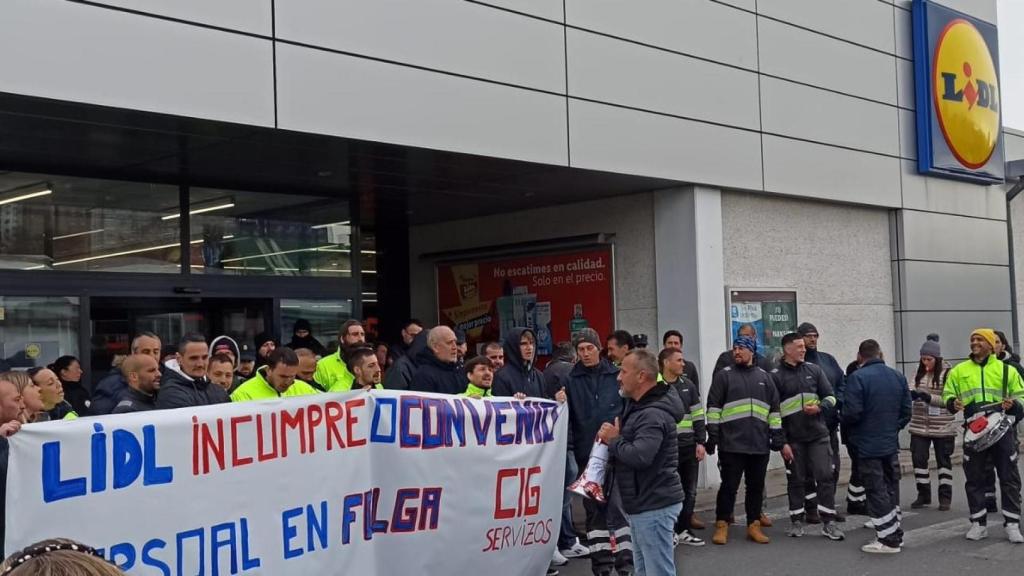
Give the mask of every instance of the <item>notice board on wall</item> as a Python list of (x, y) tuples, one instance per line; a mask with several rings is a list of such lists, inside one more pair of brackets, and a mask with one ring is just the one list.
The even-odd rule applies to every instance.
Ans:
[(795, 290), (753, 289), (748, 290), (732, 288), (728, 290), (728, 306), (730, 337), (730, 342), (738, 336), (739, 328), (745, 324), (752, 324), (757, 332), (758, 352), (768, 358), (774, 359), (781, 356), (781, 341), (785, 334), (795, 331), (797, 326), (797, 295)]
[(537, 338), (537, 351), (542, 361), (551, 354), (557, 343), (570, 340), (572, 333), (586, 327), (594, 328), (605, 339), (614, 325), (614, 278), (612, 248), (609, 244), (567, 251), (548, 252), (442, 263), (436, 265), (437, 302), (439, 323), (466, 331), (470, 351), (491, 341), (500, 342), (509, 329), (516, 327), (526, 327), (534, 330)]

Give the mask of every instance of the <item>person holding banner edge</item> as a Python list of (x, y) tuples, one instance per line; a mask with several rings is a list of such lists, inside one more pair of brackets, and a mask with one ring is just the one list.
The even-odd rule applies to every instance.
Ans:
[[(618, 375), (619, 369), (600, 355), (601, 338), (593, 328), (585, 328), (573, 334), (572, 339), (579, 360), (567, 376), (564, 386), (567, 395), (570, 450), (580, 471), (586, 469), (594, 439), (603, 424), (613, 422), (624, 410), (624, 400), (619, 393)], [(617, 572), (621, 576), (633, 573), (633, 553), (632, 534), (623, 510), (618, 491), (614, 485), (607, 491), (608, 503), (601, 503), (584, 498), (587, 538), (590, 550), (591, 568), (594, 576), (611, 576)]]

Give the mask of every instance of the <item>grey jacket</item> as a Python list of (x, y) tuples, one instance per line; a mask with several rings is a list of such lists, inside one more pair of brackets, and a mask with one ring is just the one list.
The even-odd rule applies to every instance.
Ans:
[(615, 482), (621, 496), (624, 510), (627, 514), (635, 514), (660, 509), (683, 501), (684, 494), (678, 473), (678, 450), (676, 424), (685, 414), (685, 408), (674, 388), (670, 386), (656, 385), (637, 402), (628, 402), (620, 421), (620, 436), (609, 442), (609, 451), (612, 458)]

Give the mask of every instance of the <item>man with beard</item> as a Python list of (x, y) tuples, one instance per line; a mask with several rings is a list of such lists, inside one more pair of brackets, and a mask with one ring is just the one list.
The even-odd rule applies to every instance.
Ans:
[(382, 372), (377, 355), (371, 348), (364, 347), (357, 349), (350, 354), (348, 361), (354, 376), (354, 382), (353, 389), (364, 390), (382, 389)]
[(323, 358), (318, 362), (314, 378), (327, 392), (342, 392), (350, 390), (353, 384), (354, 378), (346, 362), (347, 355), (357, 349), (365, 346), (365, 332), (362, 324), (359, 320), (350, 319), (343, 323), (339, 332), (339, 347), (336, 352)]

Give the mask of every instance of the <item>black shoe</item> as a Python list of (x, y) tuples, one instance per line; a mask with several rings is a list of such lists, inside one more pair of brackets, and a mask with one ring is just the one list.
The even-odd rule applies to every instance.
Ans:
[(806, 510), (805, 517), (805, 522), (808, 524), (821, 524), (822, 521), (819, 513), (817, 509)]
[(947, 511), (951, 510), (951, 502), (948, 500), (940, 500), (938, 508), (939, 511)]
[(846, 516), (845, 516), (838, 511), (834, 514), (834, 521), (840, 523), (845, 523), (846, 521)]
[(862, 502), (848, 502), (847, 507), (847, 515), (859, 515), (864, 516), (868, 515), (866, 503)]
[(913, 509), (918, 509), (927, 507), (931, 505), (931, 500), (930, 496), (926, 496), (920, 493), (917, 498), (912, 502), (911, 507)]

